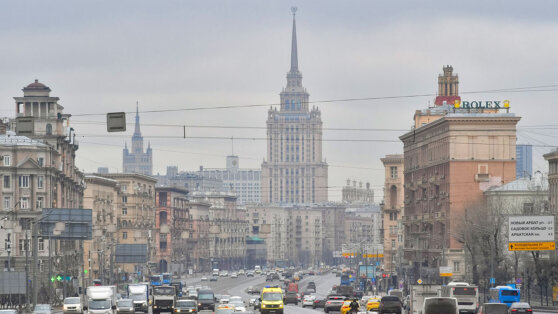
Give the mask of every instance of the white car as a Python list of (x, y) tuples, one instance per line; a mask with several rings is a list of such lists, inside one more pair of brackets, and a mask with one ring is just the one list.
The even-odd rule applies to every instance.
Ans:
[(235, 302), (238, 301), (243, 302), (243, 301), (242, 297), (238, 296), (234, 296), (230, 297), (230, 299), (229, 303)]
[(247, 305), (252, 306), (256, 303), (256, 299), (258, 298), (252, 297), (254, 298), (250, 298), (249, 303), (249, 304)]
[(238, 278), (238, 274), (235, 272), (234, 271), (231, 275), (231, 278)]
[(229, 306), (230, 305), (234, 306), (235, 312), (246, 312), (246, 308), (244, 303), (241, 301), (231, 301), (233, 302), (229, 302)]
[(65, 314), (70, 313), (83, 313), (83, 311), (80, 297), (68, 297), (64, 299), (63, 309), (63, 313)]
[(245, 275), (245, 271), (241, 269), (241, 270), (238, 271), (238, 275)]
[(309, 294), (311, 295), (305, 295), (302, 302), (302, 307), (309, 306), (313, 306), (314, 304), (315, 299), (316, 299), (315, 295)]
[(202, 277), (201, 276), (201, 281), (208, 281), (208, 277), (204, 277), (206, 276)]
[(230, 301), (230, 295), (222, 295), (220, 299), (219, 298), (219, 303), (222, 304), (228, 304)]

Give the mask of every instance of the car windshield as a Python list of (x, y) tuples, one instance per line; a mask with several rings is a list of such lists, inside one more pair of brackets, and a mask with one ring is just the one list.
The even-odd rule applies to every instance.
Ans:
[(198, 300), (213, 300), (214, 298), (214, 294), (212, 293), (200, 293), (198, 296)]
[(104, 309), (108, 309), (111, 307), (110, 302), (110, 300), (89, 300), (89, 309), (96, 310)]
[(64, 304), (80, 304), (80, 298), (67, 298), (64, 300)]
[(165, 287), (157, 287), (153, 289), (153, 295), (174, 295), (175, 293), (175, 289), (176, 288), (167, 286)]
[(45, 310), (50, 310), (50, 305), (44, 304), (39, 304), (35, 306), (35, 310), (37, 311), (38, 310), (44, 311)]
[(133, 304), (132, 300), (121, 300), (117, 301), (117, 306), (122, 307), (132, 307), (133, 305)]
[(278, 301), (282, 300), (282, 296), (281, 293), (278, 293), (268, 292), (263, 294), (263, 298), (262, 299), (266, 301)]
[(129, 298), (133, 300), (134, 301), (141, 301), (146, 300), (146, 295), (144, 294), (130, 294)]
[(196, 306), (196, 302), (194, 301), (184, 300), (186, 301), (178, 301), (177, 303), (177, 307), (194, 307)]
[(516, 290), (501, 290), (501, 295), (504, 296), (518, 296), (518, 291)]

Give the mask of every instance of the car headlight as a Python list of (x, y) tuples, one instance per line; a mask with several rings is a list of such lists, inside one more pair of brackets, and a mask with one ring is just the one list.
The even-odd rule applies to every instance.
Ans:
[(180, 309), (175, 309), (175, 312), (180, 312)]
[(157, 305), (153, 305), (153, 308), (157, 308)]

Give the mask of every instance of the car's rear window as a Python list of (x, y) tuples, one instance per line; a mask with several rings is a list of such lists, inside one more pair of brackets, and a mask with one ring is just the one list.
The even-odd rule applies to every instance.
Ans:
[(484, 309), (483, 313), (488, 314), (506, 314), (508, 313), (508, 309), (506, 305), (504, 304), (484, 304)]
[(399, 301), (399, 298), (396, 296), (383, 296), (381, 300), (382, 302), (387, 301)]

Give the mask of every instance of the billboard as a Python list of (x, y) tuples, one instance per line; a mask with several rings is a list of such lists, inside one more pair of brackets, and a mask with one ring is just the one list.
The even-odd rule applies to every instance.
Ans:
[(26, 277), (25, 272), (0, 272), (0, 295), (15, 294), (26, 294)]
[[(56, 208), (44, 208), (42, 211), (42, 216), (40, 219), (41, 229), (41, 236), (48, 236), (54, 239), (81, 240), (92, 240), (92, 209)], [(58, 225), (63, 224), (63, 230), (56, 230)]]
[(117, 244), (115, 250), (115, 263), (147, 263), (147, 253), (148, 251), (147, 244)]

